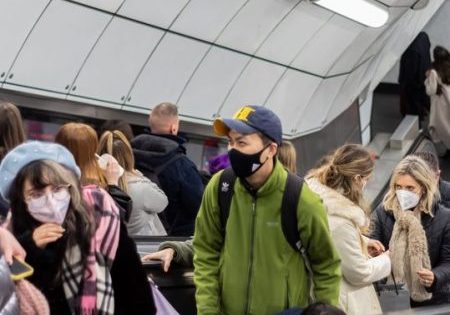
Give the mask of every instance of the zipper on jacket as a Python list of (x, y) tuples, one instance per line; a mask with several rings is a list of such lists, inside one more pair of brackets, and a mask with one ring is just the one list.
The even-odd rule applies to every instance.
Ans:
[(252, 217), (251, 232), (250, 253), (249, 272), (248, 276), (247, 289), (246, 310), (245, 314), (249, 314), (250, 312), (250, 308), (251, 304), (250, 301), (251, 285), (253, 269), (253, 265), (254, 245), (255, 230), (256, 208), (256, 196), (253, 196), (252, 209)]

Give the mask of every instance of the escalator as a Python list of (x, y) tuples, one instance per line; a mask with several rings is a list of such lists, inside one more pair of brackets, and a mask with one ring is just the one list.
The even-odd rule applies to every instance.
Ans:
[[(161, 292), (175, 309), (182, 315), (196, 315), (195, 296), (195, 288), (193, 280), (193, 268), (179, 265), (179, 264), (172, 262), (170, 269), (167, 273), (164, 272), (159, 262), (152, 262), (148, 263), (143, 263), (146, 272), (149, 278), (151, 278)], [(190, 238), (185, 237), (158, 237), (150, 236), (146, 237), (142, 236), (134, 237), (134, 238), (139, 254), (143, 256), (148, 253), (155, 252), (157, 251), (160, 244), (165, 241), (184, 241)]]

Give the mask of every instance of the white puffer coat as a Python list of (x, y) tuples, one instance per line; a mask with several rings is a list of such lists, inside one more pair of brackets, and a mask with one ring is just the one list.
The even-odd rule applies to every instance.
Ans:
[(340, 289), (340, 304), (342, 309), (349, 315), (369, 315), (382, 313), (378, 298), (372, 283), (389, 275), (391, 271), (391, 263), (389, 257), (385, 254), (372, 258), (367, 255), (367, 239), (361, 234), (360, 229), (368, 225), (367, 219), (364, 212), (361, 208), (338, 192), (320, 183), (315, 178), (310, 178), (305, 180), (311, 190), (318, 194), (322, 199), (327, 211), (331, 234), (337, 250), (341, 258), (341, 267), (343, 276)]

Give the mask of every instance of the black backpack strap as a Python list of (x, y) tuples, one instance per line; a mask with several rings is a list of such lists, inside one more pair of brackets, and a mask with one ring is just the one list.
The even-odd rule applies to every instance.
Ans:
[(225, 230), (230, 210), (231, 202), (233, 196), (234, 190), (234, 184), (236, 180), (236, 176), (231, 168), (227, 168), (221, 173), (218, 188), (218, 201), (223, 234), (225, 234)]
[(292, 248), (300, 253), (304, 262), (307, 272), (308, 272), (310, 285), (309, 299), (311, 303), (315, 301), (314, 290), (314, 275), (310, 261), (305, 248), (300, 237), (300, 232), (298, 229), (298, 224), (297, 209), (299, 202), (303, 183), (303, 179), (297, 175), (290, 172), (288, 173), (285, 190), (283, 197), (281, 209), (281, 217), (282, 229), (286, 239)]
[(293, 249), (299, 252), (303, 247), (300, 239), (300, 235), (298, 229), (297, 208), (300, 196), (303, 183), (303, 179), (300, 177), (288, 171), (288, 174), (285, 190), (283, 197), (281, 208), (281, 219), (282, 229), (286, 239)]

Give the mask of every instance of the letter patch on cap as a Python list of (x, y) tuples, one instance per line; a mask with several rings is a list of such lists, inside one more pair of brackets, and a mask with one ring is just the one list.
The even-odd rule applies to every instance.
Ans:
[(242, 107), (234, 116), (233, 118), (236, 119), (240, 120), (247, 121), (247, 119), (250, 114), (255, 111), (255, 109), (245, 106), (247, 107)]

